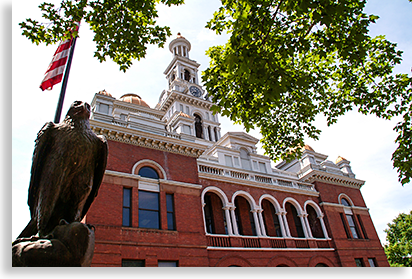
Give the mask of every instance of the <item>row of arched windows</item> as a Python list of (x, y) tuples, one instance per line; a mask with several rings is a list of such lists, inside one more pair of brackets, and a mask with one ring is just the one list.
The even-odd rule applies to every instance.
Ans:
[(206, 234), (219, 234), (253, 236), (287, 237), (304, 238), (328, 238), (327, 230), (323, 221), (323, 214), (317, 204), (311, 200), (307, 200), (302, 208), (298, 202), (294, 199), (289, 197), (284, 200), (281, 206), (277, 200), (271, 195), (265, 194), (260, 197), (258, 206), (250, 194), (244, 191), (238, 191), (234, 193), (230, 202), (223, 191), (216, 187), (212, 186), (204, 189), (201, 196), (202, 200)]

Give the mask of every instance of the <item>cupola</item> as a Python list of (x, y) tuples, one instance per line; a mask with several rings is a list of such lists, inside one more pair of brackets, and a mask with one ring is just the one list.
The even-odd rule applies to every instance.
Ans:
[(179, 33), (177, 34), (177, 38), (172, 41), (169, 45), (169, 50), (172, 52), (173, 56), (177, 56), (178, 55), (180, 56), (189, 58), (189, 52), (191, 49), (191, 45), (189, 41)]

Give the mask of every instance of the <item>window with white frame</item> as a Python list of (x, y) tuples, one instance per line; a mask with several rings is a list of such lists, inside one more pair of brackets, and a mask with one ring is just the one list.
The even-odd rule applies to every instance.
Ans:
[(241, 148), (240, 151), (240, 156), (242, 168), (247, 170), (251, 170), (250, 156), (247, 150), (243, 148)]
[(99, 112), (107, 114), (109, 113), (109, 105), (105, 104), (99, 104)]
[(225, 161), (225, 165), (231, 167), (233, 167), (232, 158), (232, 156), (226, 155), (224, 155)]
[(261, 162), (259, 162), (259, 168), (260, 172), (267, 173), (266, 166), (266, 164)]
[(234, 156), (233, 159), (235, 168), (236, 167), (240, 167), (239, 157)]

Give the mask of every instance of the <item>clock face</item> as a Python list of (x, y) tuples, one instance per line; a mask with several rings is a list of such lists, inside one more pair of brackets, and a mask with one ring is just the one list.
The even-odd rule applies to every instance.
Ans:
[(202, 93), (200, 89), (195, 86), (191, 86), (189, 89), (190, 93), (194, 96), (196, 97), (200, 97)]

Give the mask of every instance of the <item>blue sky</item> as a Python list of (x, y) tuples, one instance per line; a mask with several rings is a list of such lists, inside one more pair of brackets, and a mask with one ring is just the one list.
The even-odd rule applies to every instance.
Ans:
[[(80, 28), (80, 37), (77, 41), (62, 117), (66, 114), (69, 105), (76, 100), (86, 101), (90, 103), (95, 93), (104, 89), (117, 98), (126, 93), (135, 93), (141, 96), (151, 107), (155, 106), (161, 93), (168, 85), (163, 73), (173, 56), (168, 49), (168, 44), (180, 31), (193, 45), (189, 56), (201, 64), (200, 71), (205, 70), (208, 65), (208, 59), (204, 52), (211, 46), (225, 43), (226, 36), (219, 37), (203, 27), (220, 4), (218, 0), (186, 0), (187, 4), (177, 7), (160, 7), (158, 24), (170, 26), (173, 34), (167, 43), (165, 48), (149, 47), (146, 58), (135, 62), (126, 73), (120, 72), (117, 65), (110, 61), (101, 64), (93, 56), (94, 46), (92, 33), (84, 23)], [(34, 45), (21, 35), (18, 23), (29, 17), (41, 19), (37, 6), (42, 1), (13, 1), (12, 38), (12, 190), (12, 240), (14, 240), (29, 220), (29, 210), (26, 202), (30, 175), (31, 159), (35, 140), (38, 130), (47, 122), (53, 120), (60, 89), (60, 83), (51, 91), (40, 91), (39, 85), (57, 46)], [(335, 161), (338, 155), (348, 159), (357, 178), (367, 181), (361, 190), (371, 215), (381, 242), (385, 242), (385, 225), (402, 212), (411, 211), (412, 185), (401, 186), (397, 179), (396, 171), (392, 168), (391, 155), (397, 146), (393, 143), (397, 136), (392, 130), (397, 120), (386, 121), (372, 116), (365, 116), (352, 111), (339, 119), (338, 123), (330, 127), (326, 127), (324, 119), (317, 119), (318, 126), (323, 131), (318, 142), (306, 141), (316, 151), (329, 156), (330, 160)], [(372, 35), (384, 34), (390, 40), (398, 43), (398, 48), (404, 51), (403, 62), (395, 71), (410, 73), (412, 65), (412, 32), (410, 20), (412, 13), (412, 4), (406, 0), (370, 0), (365, 11), (382, 17), (369, 29)], [(241, 131), (243, 127), (232, 124), (229, 120), (222, 118), (222, 134), (229, 131)], [(252, 135), (259, 138), (259, 133), (255, 130)], [(60, 1), (48, 1), (55, 3)]]

